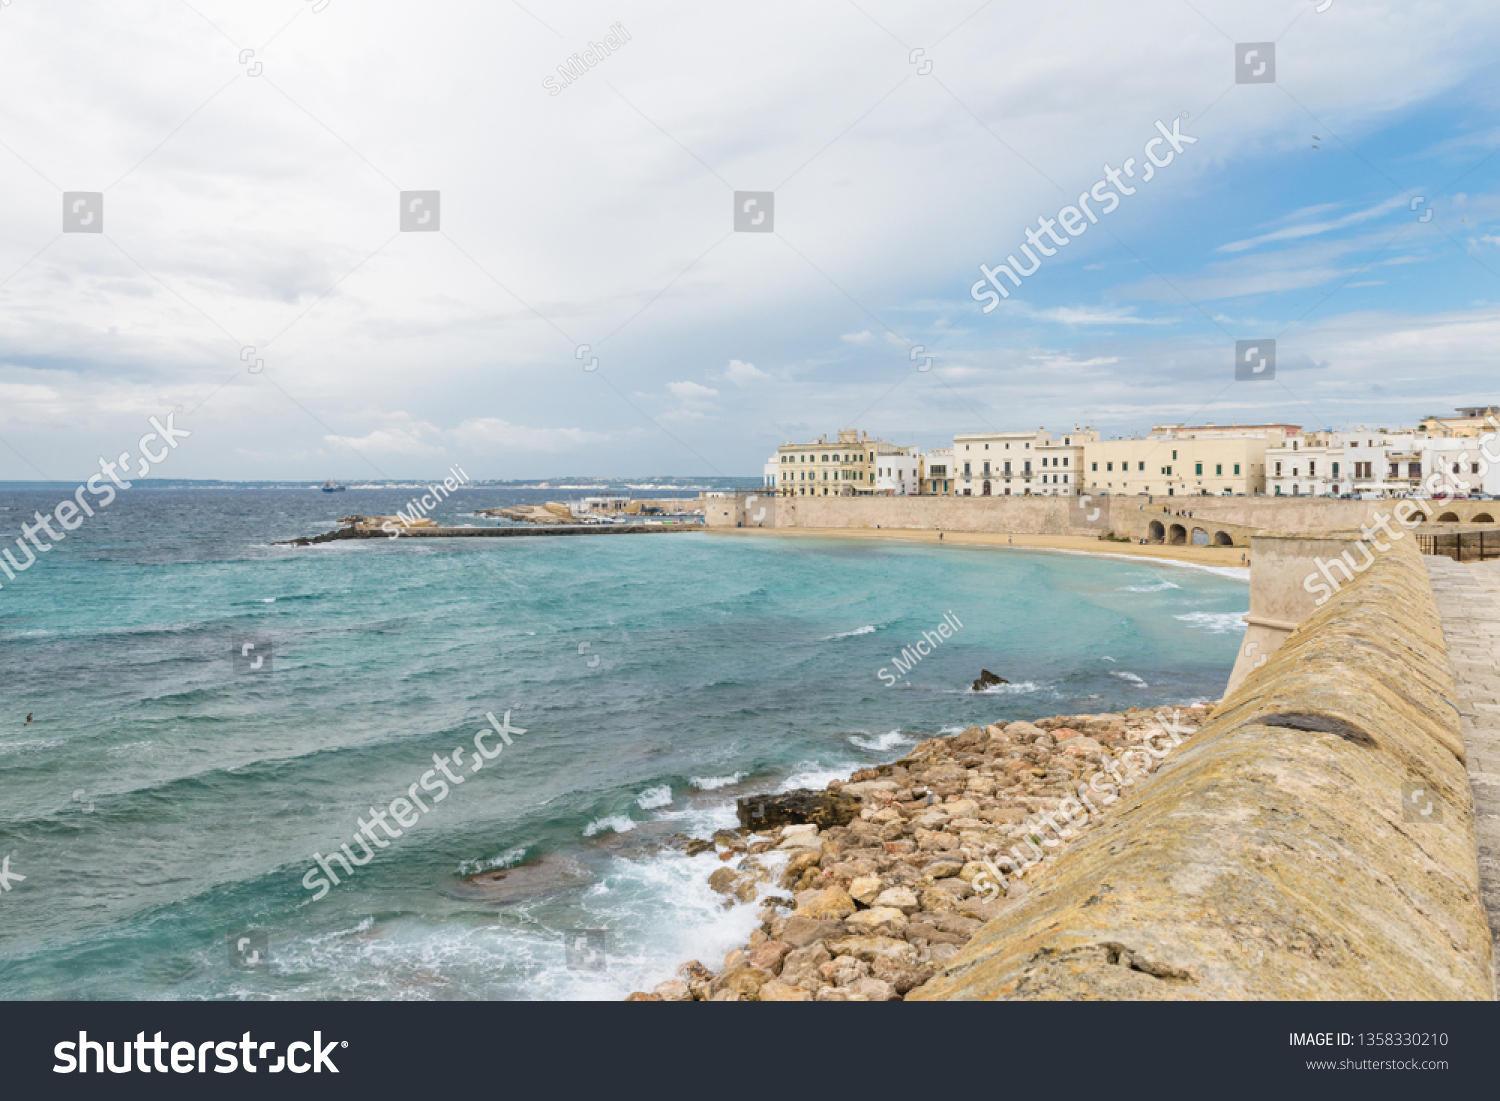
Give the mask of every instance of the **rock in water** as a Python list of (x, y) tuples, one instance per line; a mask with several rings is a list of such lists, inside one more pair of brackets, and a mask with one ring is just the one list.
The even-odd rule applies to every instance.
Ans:
[(785, 793), (742, 797), (737, 802), (737, 812), (740, 823), (757, 831), (808, 823), (824, 828), (846, 825), (857, 816), (861, 808), (861, 799), (836, 793), (799, 789)]
[(986, 669), (982, 669), (980, 676), (972, 683), (972, 690), (977, 692), (995, 686), (1009, 684), (1010, 682)]

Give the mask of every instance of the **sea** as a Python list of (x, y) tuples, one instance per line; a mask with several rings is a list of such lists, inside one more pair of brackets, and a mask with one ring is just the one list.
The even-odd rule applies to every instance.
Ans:
[[(343, 513), (392, 514), (417, 491), (389, 486), (326, 495), (308, 487), (158, 487), (137, 483), (0, 588), (0, 999), (615, 999), (668, 978), (689, 958), (713, 967), (756, 926), (756, 904), (729, 905), (706, 885), (715, 855), (686, 856), (682, 840), (736, 825), (737, 797), (814, 786), (902, 755), (919, 740), (988, 722), (1141, 706), (1166, 709), (1220, 697), (1233, 664), (1248, 605), (1247, 572), (1015, 549), (685, 532), (562, 538), (349, 541), (294, 548), (276, 542), (331, 530)], [(491, 524), (474, 510), (565, 497), (561, 489), (463, 487), (433, 513), (441, 524)], [(72, 487), (0, 486), (0, 545), (10, 546), (36, 510), (51, 511)], [(926, 654), (903, 672), (895, 658), (924, 639)], [(973, 692), (982, 668), (1010, 683)]]

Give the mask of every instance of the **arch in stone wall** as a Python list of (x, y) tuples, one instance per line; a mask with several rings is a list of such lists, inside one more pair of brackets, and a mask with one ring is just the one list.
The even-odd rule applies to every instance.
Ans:
[(1206, 546), (1210, 545), (1211, 539), (1209, 533), (1202, 528), (1194, 527), (1191, 533), (1191, 539), (1192, 545), (1199, 546)]
[(1177, 524), (1173, 524), (1169, 530), (1167, 542), (1170, 545), (1185, 545), (1187, 542), (1187, 532), (1184, 526)]
[(1444, 523), (1456, 523), (1460, 522), (1459, 516), (1454, 511), (1450, 511), (1444, 513), (1437, 517), (1437, 522)]
[(1149, 541), (1153, 543), (1161, 543), (1165, 541), (1165, 529), (1163, 524), (1159, 521), (1152, 520), (1149, 525), (1148, 534)]
[(1470, 522), (1475, 523), (1495, 523), (1494, 517), (1490, 514), (1486, 512), (1481, 512), (1472, 517)]
[(1223, 546), (1233, 546), (1234, 544), (1232, 536), (1228, 532), (1222, 531), (1217, 531), (1214, 536), (1214, 545)]

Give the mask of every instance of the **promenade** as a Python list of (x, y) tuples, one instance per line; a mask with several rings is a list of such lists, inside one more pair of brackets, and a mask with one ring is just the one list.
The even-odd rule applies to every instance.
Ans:
[(1457, 689), (1469, 780), (1475, 806), (1475, 832), (1479, 857), (1482, 898), (1493, 940), (1500, 944), (1500, 562), (1458, 563), (1448, 558), (1427, 556), (1425, 561), (1440, 614), (1451, 667)]

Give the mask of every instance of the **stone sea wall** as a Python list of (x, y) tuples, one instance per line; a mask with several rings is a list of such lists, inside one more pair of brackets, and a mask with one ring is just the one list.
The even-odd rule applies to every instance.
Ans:
[[(1491, 939), (1481, 904), (1473, 813), (1454, 689), (1437, 611), (1414, 541), (1406, 539), (1300, 624), (1276, 653), (1217, 708), (1207, 725), (1164, 764), (1150, 783), (1133, 791), (987, 922), (932, 980), (909, 991), (908, 1000), (1021, 999), (1491, 999)], [(1405, 796), (1415, 787), (1438, 813), (1423, 817)]]

